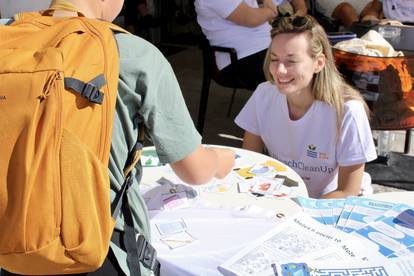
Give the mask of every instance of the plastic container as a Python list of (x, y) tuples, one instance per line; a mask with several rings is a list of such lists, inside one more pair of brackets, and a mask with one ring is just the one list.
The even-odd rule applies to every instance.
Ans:
[(394, 38), (399, 37), (401, 33), (401, 29), (397, 27), (388, 25), (383, 25), (385, 26), (380, 26), (378, 29), (378, 33), (381, 34), (382, 37), (387, 38)]
[(393, 132), (389, 131), (379, 131), (377, 141), (377, 152), (378, 156), (384, 157), (388, 156), (388, 154), (391, 150), (392, 145), (395, 139), (395, 135)]

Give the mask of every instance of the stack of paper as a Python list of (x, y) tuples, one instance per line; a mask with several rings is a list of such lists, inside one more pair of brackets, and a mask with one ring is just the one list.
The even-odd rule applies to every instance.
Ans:
[(295, 197), (295, 187), (298, 187), (298, 182), (288, 177), (283, 173), (287, 171), (285, 166), (271, 160), (265, 162), (246, 167), (234, 169), (234, 174), (237, 179), (238, 191), (241, 193), (250, 193), (257, 196), (261, 196), (277, 198)]
[(398, 204), (370, 199), (362, 197), (350, 197), (346, 199), (312, 199), (299, 197), (296, 201), (303, 207), (303, 213), (279, 226), (250, 246), (218, 267), (219, 271), (226, 275), (405, 275), (409, 276), (414, 275), (414, 207), (403, 204)]

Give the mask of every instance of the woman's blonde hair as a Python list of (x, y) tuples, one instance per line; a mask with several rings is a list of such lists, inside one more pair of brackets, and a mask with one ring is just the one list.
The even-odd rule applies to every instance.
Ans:
[[(325, 102), (335, 108), (337, 119), (337, 126), (338, 134), (341, 125), (344, 111), (344, 102), (350, 100), (357, 100), (363, 103), (366, 112), (369, 118), (369, 110), (360, 93), (346, 83), (336, 68), (331, 46), (324, 30), (313, 17), (308, 15), (304, 16), (288, 17), (277, 18), (272, 25), (271, 37), (273, 42), (273, 38), (279, 34), (288, 33), (307, 34), (309, 43), (309, 53), (312, 58), (315, 58), (322, 54), (326, 57), (325, 65), (322, 70), (314, 75), (312, 86), (312, 93), (315, 99)], [(267, 80), (274, 83), (274, 79), (269, 70), (271, 45), (267, 51), (264, 63), (263, 69)]]

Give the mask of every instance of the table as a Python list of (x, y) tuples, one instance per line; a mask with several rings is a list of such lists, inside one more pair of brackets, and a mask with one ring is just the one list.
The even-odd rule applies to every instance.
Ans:
[(389, 201), (395, 203), (403, 203), (409, 205), (414, 206), (414, 192), (412, 191), (404, 191), (400, 192), (389, 192), (374, 194), (367, 197), (372, 198), (378, 200)]
[[(238, 193), (236, 184), (229, 191), (222, 193), (211, 193), (199, 188), (199, 197), (201, 201), (189, 208), (169, 210), (150, 210), (149, 213), (151, 226), (152, 244), (157, 249), (159, 261), (161, 262), (161, 273), (165, 275), (220, 275), (216, 267), (260, 236), (264, 234), (283, 220), (283, 216), (288, 217), (300, 212), (301, 208), (289, 198), (280, 199), (257, 197), (251, 194)], [(171, 250), (167, 245), (160, 241), (161, 235), (156, 226), (164, 222), (179, 220), (183, 218), (190, 232), (198, 240), (189, 245)], [(153, 184), (161, 177), (172, 178), (176, 177), (167, 164), (166, 166), (144, 167), (143, 172), (142, 186), (144, 199), (158, 186)], [(233, 148), (238, 156), (235, 167), (241, 168), (270, 160), (281, 163), (265, 155), (237, 148)], [(281, 173), (299, 182), (295, 195), (308, 197), (306, 187), (302, 179), (291, 169), (284, 165), (288, 169)], [(146, 147), (143, 152), (153, 151), (154, 147)], [(278, 218), (274, 216), (284, 214)], [(231, 179), (232, 175), (225, 177)]]
[[(292, 169), (280, 162), (266, 155), (239, 148), (229, 147), (235, 150), (236, 154), (241, 157), (236, 159), (236, 163), (234, 168), (243, 168), (270, 160), (274, 161), (286, 167), (287, 171), (278, 173), (279, 174), (285, 175), (298, 182), (298, 186), (296, 189), (296, 196), (300, 196), (307, 197), (308, 195), (305, 183), (303, 181), (299, 175)], [(270, 198), (258, 198), (249, 194), (242, 194), (237, 192), (237, 185), (233, 185), (230, 192), (224, 196), (221, 194), (217, 194), (200, 191), (200, 196), (208, 200), (221, 204), (225, 204), (230, 203), (225, 196), (232, 195), (232, 205), (239, 204), (245, 205), (251, 203), (256, 204), (264, 208), (271, 208), (275, 205), (275, 200)], [(174, 177), (175, 175), (169, 165), (164, 166), (145, 167), (143, 173), (143, 177), (141, 181), (141, 186), (150, 186), (156, 182), (160, 177)], [(154, 151), (155, 147), (144, 147), (144, 153), (150, 151)]]

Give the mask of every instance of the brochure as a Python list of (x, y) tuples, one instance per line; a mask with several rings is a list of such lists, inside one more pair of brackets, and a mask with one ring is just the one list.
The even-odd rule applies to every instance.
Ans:
[(369, 224), (355, 232), (354, 235), (372, 241), (378, 245), (378, 250), (384, 257), (393, 258), (410, 254), (413, 246), (414, 246), (414, 209), (407, 209), (399, 214), (395, 217), (387, 217), (381, 220), (378, 220)]
[(301, 197), (298, 197), (293, 199), (295, 201), (300, 205), (301, 205), (305, 213), (309, 214), (312, 217), (318, 221), (327, 225), (335, 226), (341, 213), (345, 203), (345, 199), (317, 199)]
[[(218, 269), (223, 275), (404, 275), (414, 275), (414, 207), (403, 204), (397, 204), (360, 197), (351, 197), (345, 200), (297, 198), (294, 200), (303, 207), (303, 212), (281, 224), (243, 250), (220, 265)], [(338, 228), (334, 228), (334, 222), (340, 213), (337, 223)]]
[(352, 232), (361, 228), (368, 223), (376, 219), (381, 216), (395, 205), (394, 203), (382, 201), (375, 200), (363, 197), (348, 197), (346, 200), (345, 205), (349, 205), (352, 206), (349, 213), (350, 214), (343, 216), (347, 218), (346, 220), (341, 222), (341, 230), (348, 233)]
[(380, 201), (363, 197), (349, 197), (346, 199), (317, 199), (298, 197), (294, 199), (303, 209), (307, 213), (315, 219), (322, 223), (333, 226), (345, 232), (350, 233), (359, 229), (369, 223), (382, 218), (386, 215), (391, 216), (397, 212), (400, 213), (402, 210), (411, 208), (407, 205), (395, 204), (390, 202)]
[(319, 262), (292, 262), (273, 264), (274, 274), (272, 275), (291, 275), (328, 276), (353, 275), (364, 276), (377, 275), (386, 276), (390, 275), (406, 276), (410, 276), (414, 275), (414, 256), (410, 256), (402, 258), (390, 260), (386, 262), (375, 261), (363, 262), (349, 262), (341, 263)]
[(275, 275), (271, 264), (285, 260), (291, 260), (304, 255), (324, 249), (337, 244), (350, 237), (347, 234), (339, 231), (333, 234), (331, 228), (316, 221), (306, 214), (302, 212), (282, 223), (260, 238), (218, 267), (218, 270), (225, 275)]

